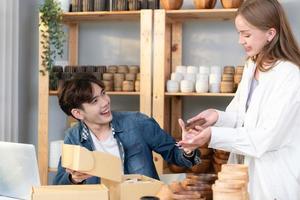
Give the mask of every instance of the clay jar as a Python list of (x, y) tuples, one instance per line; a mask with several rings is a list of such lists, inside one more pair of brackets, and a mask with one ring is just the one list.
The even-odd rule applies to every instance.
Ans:
[(161, 3), (164, 9), (169, 10), (175, 10), (180, 9), (183, 3), (183, 0), (161, 0)]
[(210, 9), (214, 8), (216, 4), (216, 0), (194, 0), (194, 5), (196, 9)]
[(232, 8), (236, 8), (240, 7), (240, 6), (243, 2), (245, 0), (221, 0), (221, 1), (223, 8), (227, 9)]

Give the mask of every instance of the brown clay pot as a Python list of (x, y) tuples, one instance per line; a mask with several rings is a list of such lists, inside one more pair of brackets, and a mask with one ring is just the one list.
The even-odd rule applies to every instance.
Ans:
[(207, 173), (209, 171), (211, 164), (211, 160), (209, 159), (202, 159), (202, 162), (200, 164), (196, 165), (193, 166), (190, 170), (195, 173)]
[(223, 8), (227, 9), (232, 8), (236, 8), (240, 7), (244, 0), (221, 0), (221, 1)]
[(183, 3), (183, 0), (161, 0), (161, 4), (165, 10), (175, 10), (180, 9)]
[(168, 164), (168, 166), (171, 171), (171, 172), (176, 173), (181, 173), (185, 172), (187, 168), (175, 165), (176, 164)]
[(216, 4), (216, 0), (194, 0), (194, 5), (196, 9), (210, 9), (214, 8)]

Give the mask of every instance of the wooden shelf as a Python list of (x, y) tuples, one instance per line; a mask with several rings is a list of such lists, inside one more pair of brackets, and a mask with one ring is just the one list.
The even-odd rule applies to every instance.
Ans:
[[(140, 24), (139, 29), (140, 36), (139, 40), (140, 44), (140, 71), (141, 77), (140, 92), (106, 92), (110, 95), (116, 95), (133, 96), (139, 98), (139, 111), (148, 115), (148, 116), (152, 116), (152, 86), (151, 82), (152, 78), (152, 56), (153, 14), (153, 10), (147, 9), (148, 10), (132, 11), (125, 11), (111, 12), (107, 11), (103, 12), (72, 12), (63, 14), (62, 19), (68, 29), (68, 53), (69, 65), (78, 65), (79, 55), (79, 44), (80, 22), (91, 21), (89, 22), (110, 21), (135, 21)], [(58, 96), (58, 91), (49, 91), (49, 75), (47, 72), (45, 77), (40, 74), (39, 79), (38, 124), (38, 160), (41, 182), (42, 185), (48, 185), (48, 173), (57, 170), (48, 168), (49, 142), (48, 134), (49, 118), (49, 96)], [(45, 41), (48, 39), (42, 36), (42, 31), (48, 29), (44, 23), (39, 26), (39, 55), (41, 55), (44, 50), (41, 41)], [(39, 56), (39, 63), (40, 69), (43, 69), (41, 56)]]
[[(105, 92), (109, 95), (114, 96), (136, 96), (140, 95), (140, 92), (120, 92), (110, 91)], [(56, 96), (58, 95), (58, 91), (49, 91), (49, 96)]]
[(237, 9), (192, 9), (190, 10), (167, 10), (166, 12), (166, 16), (168, 20), (180, 21), (193, 20), (191, 19), (200, 20), (229, 20), (234, 19), (237, 13)]
[(166, 92), (165, 95), (168, 96), (199, 96), (214, 97), (232, 97), (236, 94), (234, 93), (179, 93), (181, 92), (177, 93), (172, 93)]
[(138, 21), (140, 18), (141, 11), (97, 11), (93, 12), (69, 12), (63, 13), (63, 23), (72, 23), (88, 21), (105, 21), (109, 20), (126, 21)]

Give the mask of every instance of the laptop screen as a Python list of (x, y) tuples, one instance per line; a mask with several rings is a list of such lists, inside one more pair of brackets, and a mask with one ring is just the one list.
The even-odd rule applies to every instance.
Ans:
[(32, 186), (39, 186), (40, 184), (39, 174), (36, 156), (35, 149), (33, 145), (29, 144), (25, 144), (4, 142), (0, 142), (0, 196), (12, 197), (22, 199), (30, 199), (30, 195)]

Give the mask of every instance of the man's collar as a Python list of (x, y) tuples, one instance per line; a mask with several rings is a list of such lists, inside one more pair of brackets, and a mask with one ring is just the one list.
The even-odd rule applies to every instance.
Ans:
[[(88, 140), (88, 138), (90, 134), (91, 133), (89, 128), (88, 127), (84, 122), (80, 121), (82, 127), (81, 136), (81, 142)], [(116, 122), (115, 124), (113, 120), (110, 124), (112, 131), (113, 136), (117, 133), (122, 132), (122, 131)]]

